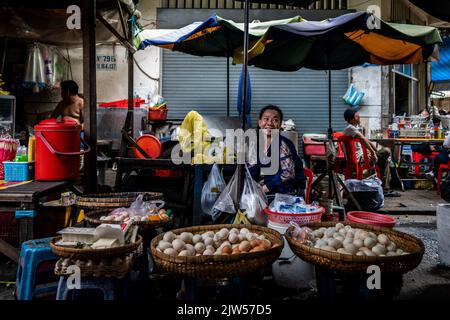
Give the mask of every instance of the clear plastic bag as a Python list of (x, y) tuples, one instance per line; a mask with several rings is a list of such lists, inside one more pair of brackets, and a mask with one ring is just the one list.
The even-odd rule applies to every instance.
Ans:
[(229, 182), (218, 198), (214, 204), (211, 214), (213, 221), (214, 221), (219, 217), (221, 213), (225, 213), (236, 214), (237, 210), (236, 211), (238, 184), (238, 170), (237, 168)]
[(217, 164), (214, 164), (207, 180), (204, 184), (202, 191), (201, 200), (201, 206), (203, 213), (208, 215), (212, 215), (212, 211), (215, 203), (218, 198), (222, 192), (226, 188), (226, 184), (220, 172)]
[(240, 208), (246, 211), (246, 214), (251, 223), (265, 226), (267, 223), (267, 217), (263, 210), (267, 207), (267, 197), (263, 192), (260, 187), (253, 179), (246, 165), (245, 168), (245, 173), (244, 186), (242, 196), (240, 202)]
[(295, 239), (299, 241), (304, 245), (313, 246), (315, 242), (315, 238), (313, 230), (308, 227), (300, 227), (296, 222), (292, 221), (289, 224), (295, 228), (291, 231), (291, 236)]

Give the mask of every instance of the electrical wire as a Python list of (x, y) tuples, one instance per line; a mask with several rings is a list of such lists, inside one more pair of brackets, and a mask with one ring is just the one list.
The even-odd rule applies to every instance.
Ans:
[(155, 78), (151, 76), (142, 69), (142, 68), (136, 60), (134, 56), (133, 55), (133, 59), (136, 65), (141, 72), (150, 79), (154, 81), (158, 81), (161, 79), (159, 78)]

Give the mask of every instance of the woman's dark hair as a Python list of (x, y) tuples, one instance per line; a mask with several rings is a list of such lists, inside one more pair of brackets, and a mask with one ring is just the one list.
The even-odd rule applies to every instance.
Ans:
[(273, 110), (278, 112), (280, 119), (280, 121), (283, 121), (283, 113), (281, 109), (277, 106), (273, 105), (267, 105), (260, 110), (259, 119), (262, 119), (262, 117), (265, 111), (269, 110)]
[(72, 80), (66, 80), (61, 82), (61, 90), (64, 91), (70, 91), (68, 92), (72, 95), (77, 95), (78, 93), (79, 88), (76, 82)]
[(344, 113), (344, 117), (345, 121), (349, 122), (355, 118), (355, 114), (359, 111), (352, 109), (346, 109)]

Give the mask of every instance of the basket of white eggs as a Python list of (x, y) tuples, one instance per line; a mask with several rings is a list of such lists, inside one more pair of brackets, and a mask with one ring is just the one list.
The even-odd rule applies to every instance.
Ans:
[(270, 265), (279, 258), (283, 247), (283, 239), (280, 233), (274, 230), (260, 226), (244, 224), (221, 224), (214, 225), (197, 226), (177, 229), (161, 234), (152, 239), (150, 246), (155, 265), (159, 270), (181, 276), (198, 278), (213, 279), (239, 276), (251, 273)]
[(382, 272), (405, 273), (414, 269), (420, 264), (424, 253), (424, 246), (421, 240), (411, 235), (390, 229), (357, 223), (327, 222), (309, 224), (304, 227), (291, 226), (287, 231), (285, 236), (293, 252), (303, 260), (315, 265), (334, 270), (353, 272), (366, 272), (369, 265), (378, 265)]

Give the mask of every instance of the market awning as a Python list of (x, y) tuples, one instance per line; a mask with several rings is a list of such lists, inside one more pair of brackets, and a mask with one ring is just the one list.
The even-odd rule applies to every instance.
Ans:
[[(268, 69), (284, 71), (294, 71), (304, 67), (321, 70), (332, 69), (342, 69), (366, 63), (383, 65), (420, 63), (425, 60), (432, 54), (436, 44), (441, 43), (441, 38), (437, 29), (433, 27), (404, 24), (397, 24), (384, 22), (365, 12), (356, 12), (323, 21), (302, 21), (285, 25), (278, 25), (270, 27), (266, 34), (250, 50), (249, 57), (250, 65)], [(240, 62), (241, 52), (235, 52), (235, 62)]]
[(424, 11), (433, 16), (440, 19), (445, 21), (450, 22), (450, 10), (449, 1), (447, 0), (409, 0), (409, 3), (410, 2)]
[[(244, 24), (225, 19), (214, 14), (206, 20), (202, 22), (195, 22), (165, 35), (154, 37), (151, 30), (145, 30), (139, 33), (135, 39), (135, 44), (137, 48), (142, 49), (151, 45), (163, 48), (199, 56), (224, 56), (231, 55), (233, 50), (242, 47), (244, 34)], [(278, 25), (283, 25), (301, 21), (299, 15), (291, 18), (287, 19), (250, 23), (249, 28), (250, 42), (254, 42), (264, 35), (271, 26)]]

